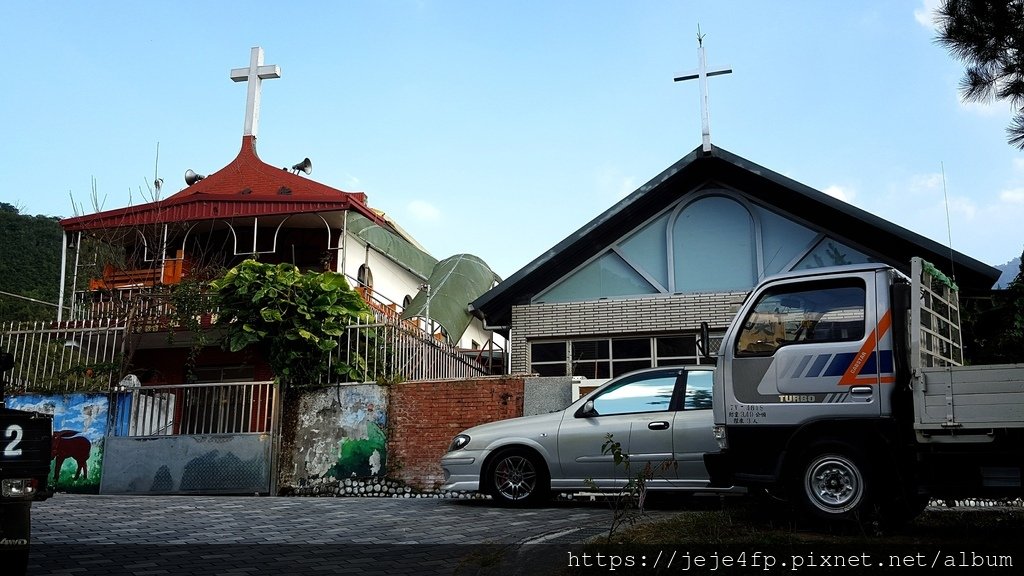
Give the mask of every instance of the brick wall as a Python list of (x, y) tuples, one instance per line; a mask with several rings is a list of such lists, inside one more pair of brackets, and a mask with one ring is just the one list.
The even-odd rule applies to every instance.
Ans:
[(523, 415), (524, 379), (520, 375), (469, 380), (402, 383), (391, 387), (389, 407), (388, 476), (419, 488), (431, 489), (441, 484), (443, 477), (439, 459), (445, 453), (452, 438), (462, 430), (479, 424)]
[(682, 294), (662, 296), (616, 299), (582, 302), (524, 305), (512, 307), (511, 345), (510, 350), (512, 372), (529, 372), (528, 359), (528, 341), (540, 338), (568, 339), (583, 336), (612, 336), (636, 334), (655, 334), (698, 330), (702, 321), (707, 321), (713, 330), (721, 330), (728, 326), (746, 292), (726, 293)]

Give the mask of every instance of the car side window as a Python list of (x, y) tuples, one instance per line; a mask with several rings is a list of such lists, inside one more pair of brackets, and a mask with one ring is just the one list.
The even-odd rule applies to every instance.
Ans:
[(736, 342), (736, 356), (770, 356), (780, 347), (793, 344), (831, 342), (858, 341), (865, 336), (866, 291), (863, 282), (856, 280), (841, 280), (798, 284), (774, 288), (762, 293), (754, 307), (745, 318)]
[(676, 373), (653, 375), (649, 378), (625, 382), (618, 386), (609, 387), (594, 398), (594, 408), (598, 415), (607, 415), (650, 412), (660, 412), (669, 410), (677, 378)]
[(683, 410), (707, 410), (712, 408), (712, 398), (713, 372), (709, 370), (692, 370), (687, 372), (687, 379), (683, 405)]

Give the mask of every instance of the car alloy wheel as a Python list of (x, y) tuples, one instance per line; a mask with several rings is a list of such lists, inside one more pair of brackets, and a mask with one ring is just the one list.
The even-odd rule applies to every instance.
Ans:
[(492, 478), (493, 494), (497, 499), (510, 503), (524, 503), (536, 499), (541, 480), (540, 473), (532, 459), (526, 455), (518, 452), (514, 452), (500, 456), (493, 467)]

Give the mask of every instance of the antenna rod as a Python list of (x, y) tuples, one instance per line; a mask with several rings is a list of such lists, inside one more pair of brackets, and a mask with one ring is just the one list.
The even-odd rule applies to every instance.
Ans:
[(946, 186), (946, 182), (944, 170), (944, 163), (940, 161), (940, 168), (943, 185), (944, 203), (947, 225), (947, 239), (949, 251), (950, 265), (950, 274), (951, 278), (955, 283), (955, 271), (954, 254), (952, 242), (948, 197)]

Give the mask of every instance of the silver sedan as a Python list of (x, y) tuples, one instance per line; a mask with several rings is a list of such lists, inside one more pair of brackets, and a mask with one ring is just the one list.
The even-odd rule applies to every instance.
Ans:
[[(643, 475), (648, 490), (711, 491), (702, 455), (719, 450), (712, 433), (712, 367), (696, 366), (647, 369), (620, 376), (576, 401), (563, 411), (499, 421), (470, 428), (456, 436), (440, 461), (446, 478), (442, 489), (490, 493), (499, 503), (514, 505), (535, 503), (555, 492), (571, 492), (588, 490), (619, 491), (631, 480)], [(610, 449), (609, 440), (619, 445), (619, 451)]]

